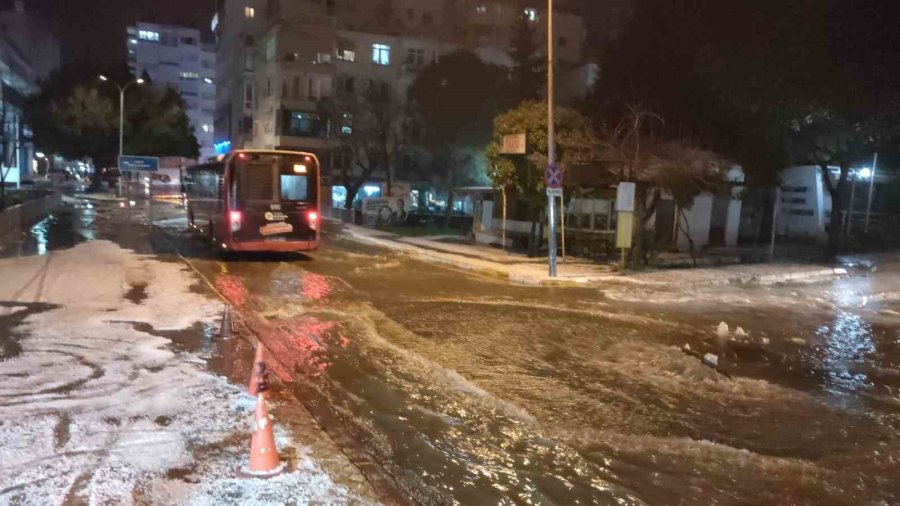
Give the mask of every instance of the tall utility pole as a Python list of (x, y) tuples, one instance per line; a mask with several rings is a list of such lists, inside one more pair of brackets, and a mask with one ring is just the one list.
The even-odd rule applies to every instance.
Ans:
[(856, 170), (852, 168), (850, 172), (851, 190), (850, 199), (847, 214), (846, 226), (846, 230), (845, 235), (850, 236), (852, 229), (853, 210), (854, 206), (855, 197), (856, 175)]
[[(548, 85), (547, 97), (548, 105), (548, 169), (556, 164), (555, 135), (554, 71), (553, 0), (548, 0), (547, 16), (548, 20), (548, 36), (547, 63)], [(549, 277), (557, 277), (556, 218), (555, 205), (555, 196), (548, 192), (549, 241), (548, 248)]]
[(119, 149), (119, 157), (123, 156), (124, 136), (124, 103), (125, 93), (130, 86), (135, 85), (140, 85), (144, 83), (144, 80), (140, 78), (127, 83), (123, 86), (115, 82), (111, 81), (104, 75), (100, 75), (99, 79), (104, 82), (110, 82), (118, 88), (120, 92), (120, 102)]
[(878, 159), (878, 155), (877, 152), (874, 156), (873, 164), (870, 173), (869, 186), (864, 229), (864, 233), (868, 234), (869, 230), (870, 218), (873, 198), (874, 182), (876, 174)]

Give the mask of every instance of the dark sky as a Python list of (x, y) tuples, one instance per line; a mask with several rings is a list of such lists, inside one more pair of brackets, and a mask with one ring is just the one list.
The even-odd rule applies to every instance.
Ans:
[[(125, 28), (138, 20), (191, 26), (207, 30), (215, 9), (216, 0), (25, 0), (26, 10), (40, 12), (56, 24), (63, 48), (64, 63), (104, 68), (125, 60)], [(14, 0), (0, 0), (0, 4), (4, 9), (11, 8)]]

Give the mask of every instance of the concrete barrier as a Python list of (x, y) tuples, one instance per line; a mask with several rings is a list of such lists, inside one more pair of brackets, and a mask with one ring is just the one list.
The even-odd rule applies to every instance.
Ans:
[(20, 232), (28, 229), (32, 226), (45, 218), (53, 208), (59, 206), (62, 200), (62, 194), (54, 192), (42, 197), (29, 200), (21, 204), (10, 207), (0, 213), (0, 237), (16, 232)]

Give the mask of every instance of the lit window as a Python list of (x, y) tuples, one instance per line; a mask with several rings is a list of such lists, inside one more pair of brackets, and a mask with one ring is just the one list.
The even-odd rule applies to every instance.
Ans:
[(343, 49), (339, 49), (337, 52), (337, 59), (342, 61), (353, 62), (355, 61), (355, 52), (351, 50)]
[(385, 44), (373, 44), (372, 61), (374, 64), (381, 65), (385, 66), (390, 65), (390, 46)]
[(327, 53), (318, 53), (317, 55), (317, 59), (316, 63), (321, 64), (328, 64), (332, 63), (331, 54)]
[(480, 5), (476, 7), (476, 9), (477, 13), (481, 14), (485, 14), (487, 11), (487, 7), (484, 5)]
[(158, 32), (148, 31), (144, 30), (140, 30), (138, 35), (141, 40), (156, 42), (159, 42), (160, 36)]
[(191, 80), (195, 80), (200, 78), (199, 74), (195, 72), (183, 72), (179, 74), (181, 79)]
[(213, 80), (212, 79), (207, 77), (208, 78), (204, 78), (204, 82), (207, 84), (213, 84)]
[(536, 22), (538, 18), (538, 14), (536, 9), (532, 8), (525, 8), (524, 11), (524, 15), (527, 20), (532, 22)]
[(202, 127), (203, 132), (207, 132), (206, 133), (210, 132), (211, 128), (209, 124), (203, 124)]
[(254, 19), (255, 17), (255, 8), (247, 6), (244, 11), (245, 17), (245, 18), (250, 19)]
[(136, 44), (138, 43), (137, 39), (131, 38), (129, 40), (130, 45), (131, 44)]

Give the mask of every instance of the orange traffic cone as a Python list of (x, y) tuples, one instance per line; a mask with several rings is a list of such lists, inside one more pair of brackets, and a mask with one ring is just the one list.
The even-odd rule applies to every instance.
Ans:
[(264, 359), (264, 348), (262, 342), (259, 342), (253, 364), (248, 390), (250, 394), (256, 396), (268, 390), (268, 369)]
[(248, 466), (241, 470), (241, 474), (250, 477), (268, 478), (279, 474), (284, 471), (285, 465), (280, 462), (275, 443), (272, 420), (269, 415), (266, 401), (264, 396), (261, 394), (257, 396), (258, 401), (254, 417), (254, 422), (251, 443), (251, 452)]

